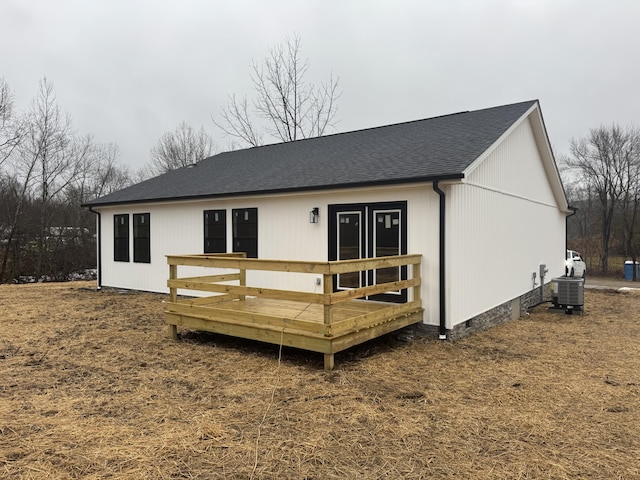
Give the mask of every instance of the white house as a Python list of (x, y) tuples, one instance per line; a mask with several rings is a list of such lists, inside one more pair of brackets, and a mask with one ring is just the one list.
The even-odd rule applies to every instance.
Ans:
[[(95, 200), (84, 205), (97, 213), (99, 244), (99, 286), (167, 293), (168, 266), (164, 255), (245, 251), (252, 258), (325, 261), (411, 253), (422, 255), (423, 328), (450, 337), (513, 317), (539, 300), (541, 265), (547, 266), (547, 279), (564, 274), (565, 220), (570, 210), (550, 146), (538, 101), (526, 102), (303, 140), (222, 153)], [(264, 275), (254, 281), (278, 288), (318, 289), (317, 279), (306, 276), (284, 277)], [(370, 275), (342, 276), (335, 288), (347, 288), (373, 281)], [(375, 300), (402, 301), (401, 294), (387, 294)]]

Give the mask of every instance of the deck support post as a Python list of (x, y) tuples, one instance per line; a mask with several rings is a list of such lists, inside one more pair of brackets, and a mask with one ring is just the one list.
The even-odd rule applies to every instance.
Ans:
[(170, 324), (169, 326), (168, 324), (168, 330), (167, 330), (169, 338), (173, 339), (171, 340), (176, 340), (178, 339), (177, 332), (177, 325)]
[[(177, 265), (173, 264), (170, 264), (169, 269), (169, 279), (172, 280), (176, 280), (177, 278)], [(170, 288), (170, 302), (175, 303), (177, 300), (177, 288), (176, 288), (172, 286)]]
[[(324, 313), (325, 335), (327, 337), (331, 337), (332, 333), (331, 329), (333, 321), (333, 306), (331, 303), (331, 296), (333, 293), (333, 274), (323, 274), (323, 292), (325, 296)], [(324, 353), (324, 370), (333, 370), (335, 365), (334, 358), (334, 353)]]
[(335, 364), (334, 363), (334, 353), (325, 353), (324, 356), (324, 369), (327, 370), (333, 370)]
[[(239, 285), (242, 287), (246, 287), (246, 268), (242, 267), (240, 267), (239, 272)], [(246, 295), (240, 295), (239, 298), (242, 301), (246, 299)], [(242, 258), (246, 258), (246, 254), (245, 253), (245, 257)]]
[(417, 285), (413, 289), (413, 301), (417, 301), (421, 300), (421, 287), (422, 289), (421, 280), (421, 260), (411, 266), (412, 270), (412, 278), (418, 280)]
[[(173, 340), (177, 340), (177, 325), (173, 325), (169, 324), (168, 327), (168, 336)], [(169, 279), (173, 280), (177, 279), (177, 265), (173, 264), (169, 264)], [(173, 287), (170, 287), (170, 297), (169, 299), (171, 303), (177, 303), (177, 288)]]
[[(333, 321), (333, 308), (330, 297), (333, 293), (333, 274), (323, 274), (323, 292), (325, 296), (324, 304), (323, 308), (324, 312), (325, 336), (329, 337), (332, 336), (331, 328)], [(327, 358), (325, 354), (325, 365), (326, 367)], [(333, 355), (332, 357), (331, 363), (333, 366)]]

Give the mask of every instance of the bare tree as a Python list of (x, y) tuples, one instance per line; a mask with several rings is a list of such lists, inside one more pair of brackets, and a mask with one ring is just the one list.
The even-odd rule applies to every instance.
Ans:
[(580, 251), (584, 257), (589, 269), (595, 270), (600, 267), (601, 257), (601, 243), (598, 236), (593, 234), (600, 230), (601, 210), (598, 202), (589, 185), (574, 184), (565, 186), (570, 205), (577, 207), (577, 211), (567, 219), (567, 235), (571, 240), (569, 247)]
[(118, 165), (119, 149), (116, 144), (96, 144), (90, 134), (75, 141), (84, 145), (85, 155), (76, 156), (77, 168), (77, 174), (65, 190), (66, 203), (80, 205), (94, 199), (124, 188), (132, 183), (131, 176), (127, 167)]
[(118, 164), (119, 150), (116, 144), (107, 144), (105, 145), (99, 145), (96, 150), (96, 161), (94, 169), (91, 172), (93, 182), (90, 197), (82, 202), (86, 201), (92, 198), (97, 198), (109, 194), (133, 184), (131, 174), (128, 167)]
[(38, 93), (32, 103), (27, 116), (28, 126), (24, 141), (19, 148), (20, 165), (23, 173), (23, 183), (37, 200), (38, 218), (36, 276), (39, 277), (42, 273), (48, 255), (46, 239), (51, 226), (50, 205), (61, 194), (77, 175), (83, 158), (90, 153), (90, 142), (75, 141), (71, 120), (61, 109), (57, 103), (53, 84), (45, 78), (40, 81)]
[(13, 98), (7, 84), (0, 79), (0, 180), (0, 282), (22, 274), (39, 278), (44, 274), (60, 279), (75, 268), (89, 268), (95, 265), (95, 220), (94, 215), (79, 206), (92, 198), (107, 194), (130, 184), (130, 175), (127, 168), (117, 164), (118, 150), (115, 144), (96, 144), (91, 134), (81, 137), (76, 135), (70, 119), (57, 104), (52, 83), (45, 78), (40, 82), (38, 91), (26, 112), (15, 112), (13, 105)]
[(14, 110), (14, 98), (8, 83), (2, 78), (0, 78), (0, 166), (2, 166), (11, 155), (22, 139), (24, 132), (23, 124), (17, 116)]
[[(340, 95), (338, 88), (339, 79), (330, 74), (328, 81), (317, 86), (306, 82), (305, 77), (309, 68), (309, 61), (301, 57), (301, 38), (294, 34), (293, 38), (287, 38), (285, 44), (271, 48), (267, 57), (260, 63), (253, 62), (251, 78), (255, 88), (256, 98), (249, 103), (246, 96), (239, 99), (234, 94), (229, 97), (227, 105), (221, 109), (221, 122), (214, 120), (214, 124), (227, 135), (252, 146), (263, 145), (262, 131), (283, 142), (290, 142), (298, 139), (321, 136), (329, 126), (333, 126), (337, 111), (337, 101)], [(261, 129), (256, 118), (266, 121), (266, 126)]]
[(142, 170), (142, 177), (149, 178), (179, 168), (193, 164), (214, 154), (217, 148), (213, 139), (203, 128), (196, 130), (183, 121), (172, 131), (164, 133), (155, 146), (151, 148), (151, 159)]
[[(638, 259), (640, 252), (640, 239), (638, 233), (638, 224), (640, 220), (640, 130), (635, 130), (631, 129), (628, 131), (629, 137), (629, 145), (626, 151), (629, 157), (629, 161), (625, 164), (626, 170), (625, 175), (626, 179), (620, 199), (618, 207), (619, 208), (618, 223), (620, 227), (620, 236), (622, 241), (625, 257), (631, 259), (634, 266)], [(632, 279), (637, 280), (637, 271), (634, 267)]]
[(50, 236), (51, 257), (45, 273), (63, 278), (71, 272), (95, 266), (96, 257), (95, 240), (94, 234), (97, 229), (96, 217), (92, 212), (79, 206), (88, 201), (128, 186), (131, 182), (128, 169), (118, 164), (119, 151), (115, 144), (96, 144), (91, 134), (74, 140), (77, 145), (76, 152), (85, 152), (85, 155), (76, 155), (75, 160), (78, 164), (77, 174), (64, 190), (62, 198), (57, 201), (51, 213), (55, 225), (63, 227), (53, 229), (54, 236)]
[(631, 166), (637, 159), (637, 132), (631, 128), (623, 129), (619, 126), (614, 125), (609, 128), (602, 126), (596, 129), (591, 129), (589, 136), (578, 141), (572, 140), (570, 144), (570, 155), (563, 159), (570, 170), (597, 198), (601, 211), (600, 233), (601, 241), (601, 268), (604, 273), (608, 273), (608, 261), (614, 220), (620, 201), (633, 180), (630, 178)]
[(6, 212), (6, 219), (3, 235), (3, 251), (2, 258), (0, 262), (0, 284), (6, 279), (9, 258), (13, 247), (13, 243), (17, 235), (24, 205), (28, 199), (28, 190), (31, 183), (35, 165), (35, 160), (23, 170), (21, 177), (17, 172), (14, 176), (6, 179), (5, 184), (11, 199), (11, 210)]

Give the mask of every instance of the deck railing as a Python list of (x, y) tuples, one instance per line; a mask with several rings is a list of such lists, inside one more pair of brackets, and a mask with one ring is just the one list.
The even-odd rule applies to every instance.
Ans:
[[(167, 255), (170, 273), (167, 285), (171, 291), (168, 312), (193, 316), (201, 314), (203, 319), (210, 318), (213, 312), (217, 321), (240, 322), (250, 322), (270, 328), (292, 329), (330, 337), (338, 336), (345, 332), (367, 328), (392, 318), (412, 313), (421, 308), (421, 255), (417, 254), (361, 259), (322, 262), (287, 260), (247, 259), (243, 253), (231, 254)], [(242, 312), (231, 312), (221, 308), (216, 311), (216, 303), (225, 301), (242, 300), (249, 296), (323, 305), (323, 323), (274, 315), (247, 314)], [(247, 285), (247, 270), (299, 273), (321, 275), (323, 279), (323, 293), (267, 288)], [(412, 289), (412, 299), (402, 304), (390, 304), (385, 308), (349, 318), (334, 319), (334, 309), (345, 301), (368, 297), (388, 292), (396, 292), (405, 289)], [(334, 279), (336, 275), (390, 268), (395, 267), (406, 271), (406, 279), (345, 290), (334, 291)], [(202, 267), (229, 270), (229, 273), (179, 278), (178, 266)], [(211, 292), (217, 295), (207, 297), (178, 299), (178, 289)], [(176, 336), (175, 325), (173, 329), (172, 336)]]

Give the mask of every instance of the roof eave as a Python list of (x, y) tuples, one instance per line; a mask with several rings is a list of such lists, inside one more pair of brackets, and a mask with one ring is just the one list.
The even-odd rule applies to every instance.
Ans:
[(413, 183), (428, 183), (436, 181), (452, 181), (461, 180), (465, 177), (463, 173), (457, 173), (420, 177), (414, 177), (402, 179), (393, 179), (355, 183), (350, 183), (314, 186), (276, 189), (219, 193), (173, 197), (148, 198), (107, 202), (88, 202), (80, 205), (83, 208), (92, 208), (127, 205), (154, 203), (161, 203), (210, 199), (219, 198), (230, 198), (246, 196), (254, 196), (280, 194), (341, 189), (374, 187), (378, 186), (401, 185)]

